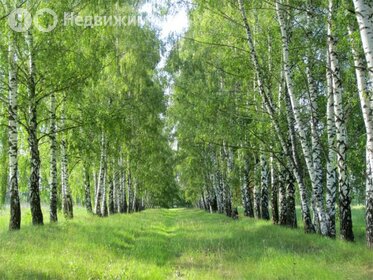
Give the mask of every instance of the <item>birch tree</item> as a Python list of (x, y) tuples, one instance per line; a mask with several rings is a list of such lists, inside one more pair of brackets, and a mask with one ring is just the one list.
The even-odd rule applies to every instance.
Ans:
[(325, 213), (323, 209), (323, 197), (322, 186), (317, 178), (321, 177), (317, 173), (321, 171), (321, 170), (316, 171), (312, 160), (317, 156), (312, 154), (312, 152), (307, 141), (307, 137), (305, 133), (306, 129), (301, 119), (300, 115), (299, 102), (295, 95), (289, 57), (289, 39), (286, 24), (281, 5), (283, 4), (276, 0), (276, 9), (282, 37), (282, 49), (283, 55), (284, 71), (287, 88), (295, 121), (298, 131), (299, 138), (307, 168), (311, 181), (316, 207), (315, 209), (320, 225), (321, 234), (326, 235), (327, 233), (327, 229), (325, 219)]
[(270, 175), (271, 195), (271, 200), (272, 220), (273, 224), (278, 224), (279, 220), (279, 204), (278, 196), (279, 192), (278, 185), (278, 180), (275, 163), (274, 164), (274, 159), (273, 154), (271, 154), (270, 161)]
[(34, 58), (34, 39), (31, 27), (25, 34), (25, 40), (27, 45), (28, 59), (28, 70), (27, 85), (29, 106), (28, 111), (29, 115), (27, 128), (28, 132), (28, 141), (30, 149), (30, 158), (31, 166), (29, 183), (31, 212), (32, 216), (32, 223), (35, 225), (43, 225), (43, 216), (41, 208), (40, 195), (40, 158), (38, 132), (37, 100), (36, 91), (36, 83), (35, 79), (36, 75), (36, 68)]
[[(353, 0), (354, 5), (356, 13), (356, 17), (359, 25), (360, 34), (366, 60), (368, 67), (368, 71), (370, 82), (373, 82), (373, 23), (372, 19), (373, 9), (373, 4), (368, 0)], [(372, 146), (369, 146), (369, 149), (372, 150)], [(371, 97), (371, 92), (367, 95)], [(368, 145), (373, 145), (372, 143), (368, 143)]]
[[(62, 135), (61, 144), (61, 181), (62, 187), (61, 185), (62, 193), (62, 207), (65, 218), (70, 219), (74, 218), (73, 217), (73, 203), (69, 181), (68, 158), (68, 149), (66, 135), (64, 134)], [(65, 127), (65, 114), (63, 111), (62, 116), (61, 127)]]
[(333, 0), (329, 0), (328, 29), (328, 48), (330, 59), (330, 64), (332, 75), (332, 81), (334, 101), (334, 114), (336, 130), (336, 143), (338, 171), (339, 199), (340, 223), (340, 232), (342, 238), (349, 241), (353, 241), (354, 237), (352, 227), (350, 188), (348, 180), (346, 156), (347, 146), (347, 138), (345, 113), (343, 106), (343, 93), (342, 82), (340, 76), (340, 68), (336, 51), (336, 39), (333, 33), (333, 17), (334, 5)]
[[(281, 134), (281, 130), (278, 124), (275, 119), (273, 106), (268, 94), (265, 89), (264, 82), (261, 69), (258, 61), (258, 57), (253, 43), (252, 35), (250, 26), (248, 22), (244, 5), (242, 0), (238, 0), (239, 7), (242, 17), (243, 21), (246, 31), (247, 38), (247, 42), (249, 46), (251, 59), (258, 79), (258, 87), (260, 94), (263, 98), (265, 107), (270, 116), (276, 132), (276, 136), (277, 136), (283, 151), (289, 158), (289, 162), (292, 168), (301, 192), (301, 200), (302, 212), (304, 223), (304, 228), (306, 232), (314, 232), (314, 227), (311, 219), (310, 212), (308, 204), (308, 199), (305, 186), (302, 178), (298, 168), (294, 164), (293, 159), (284, 139), (282, 138)], [(284, 42), (285, 44), (287, 39), (283, 37)], [(307, 163), (311, 164), (309, 159)]]
[[(360, 54), (357, 42), (354, 41), (354, 34), (355, 30), (353, 21), (349, 19), (347, 28), (350, 37), (351, 47), (355, 69), (355, 73), (357, 82), (358, 93), (361, 107), (364, 123), (367, 135), (366, 146), (366, 234), (367, 244), (369, 247), (373, 247), (373, 185), (372, 160), (371, 162), (372, 154), (373, 132), (372, 107), (372, 95), (370, 90), (369, 92), (366, 76), (367, 76), (365, 62)], [(368, 62), (372, 57), (371, 51), (373, 50), (372, 35), (370, 40), (368, 35), (371, 34), (373, 25), (367, 21), (367, 12), (369, 9), (369, 4), (362, 1), (354, 1), (359, 27), (365, 29), (360, 31), (366, 59)], [(373, 76), (371, 72), (369, 75), (371, 82)]]
[(57, 214), (57, 190), (58, 192), (57, 185), (57, 136), (56, 129), (57, 131), (56, 122), (56, 98), (53, 93), (50, 98), (50, 143), (50, 200), (50, 222), (57, 222), (58, 219)]
[(84, 175), (84, 191), (85, 197), (84, 202), (86, 209), (88, 213), (93, 213), (92, 207), (91, 192), (90, 172), (90, 171), (87, 163), (84, 163), (84, 171), (83, 169)]
[(8, 126), (9, 158), (9, 178), (10, 206), (10, 215), (9, 230), (18, 230), (21, 226), (21, 213), (18, 182), (18, 87), (17, 66), (16, 43), (16, 35), (10, 31), (9, 35), (8, 60), (9, 67), (8, 74), (9, 89), (8, 108), (8, 116), (9, 122)]
[(101, 148), (100, 165), (99, 176), (98, 176), (96, 192), (95, 199), (95, 214), (99, 216), (103, 216), (102, 209), (102, 200), (104, 188), (105, 181), (106, 167), (106, 141), (104, 132), (102, 130), (101, 139), (101, 143), (100, 150)]
[(268, 204), (269, 200), (269, 196), (268, 189), (269, 181), (268, 168), (267, 164), (266, 159), (262, 154), (260, 159), (261, 167), (261, 193), (260, 197), (261, 201), (260, 200), (261, 206), (261, 218), (266, 220), (270, 220)]
[(333, 238), (336, 234), (335, 221), (335, 211), (336, 197), (337, 179), (336, 175), (337, 171), (336, 156), (335, 122), (334, 117), (334, 97), (332, 81), (333, 79), (331, 70), (329, 50), (327, 50), (327, 65), (326, 69), (327, 75), (326, 79), (327, 79), (327, 132), (328, 149), (327, 168), (327, 176), (326, 180), (327, 188), (326, 199), (327, 221), (329, 230), (328, 235)]

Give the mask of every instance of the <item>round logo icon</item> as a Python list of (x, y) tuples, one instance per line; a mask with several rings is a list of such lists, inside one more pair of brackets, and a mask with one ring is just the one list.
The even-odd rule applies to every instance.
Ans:
[(8, 23), (11, 29), (17, 32), (24, 32), (28, 30), (31, 27), (32, 23), (32, 16), (26, 9), (20, 8), (14, 10), (9, 14), (8, 19)]
[[(58, 23), (58, 17), (56, 13), (52, 10), (48, 8), (44, 8), (37, 11), (34, 17), (34, 24), (37, 29), (42, 32), (49, 32), (53, 31), (56, 27)], [(46, 14), (51, 15), (53, 19), (53, 23), (48, 25), (47, 27), (44, 26), (39, 23), (39, 17), (41, 17), (45, 15)]]

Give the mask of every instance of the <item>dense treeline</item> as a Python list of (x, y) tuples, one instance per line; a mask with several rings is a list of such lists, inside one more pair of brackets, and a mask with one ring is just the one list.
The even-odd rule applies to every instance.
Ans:
[[(161, 44), (154, 29), (146, 22), (134, 21), (118, 26), (114, 20), (105, 26), (73, 25), (63, 25), (66, 12), (82, 16), (103, 15), (132, 18), (138, 18), (141, 1), (128, 1), (124, 3), (116, 1), (15, 1), (2, 1), (1, 10), (2, 19), (0, 49), (1, 93), (1, 143), (0, 148), (1, 166), (1, 204), (10, 203), (10, 217), (9, 230), (19, 229), (21, 225), (21, 203), (29, 202), (33, 225), (42, 225), (46, 219), (42, 204), (49, 204), (49, 221), (55, 223), (58, 219), (58, 209), (62, 209), (65, 218), (73, 218), (73, 204), (84, 204), (88, 211), (100, 216), (137, 211), (150, 206), (170, 206), (177, 195), (177, 191), (172, 167), (174, 159), (164, 127), (167, 100), (164, 94), (164, 80), (156, 68), (160, 60)], [(60, 20), (52, 32), (42, 32), (33, 25), (26, 32), (14, 32), (5, 18), (16, 8), (26, 8), (33, 16), (44, 7), (53, 10)], [(39, 18), (39, 24), (48, 27), (53, 19), (47, 15)]]
[[(10, 230), (21, 229), (21, 203), (29, 202), (33, 225), (43, 225), (46, 220), (42, 205), (49, 204), (49, 222), (57, 222), (59, 209), (68, 220), (74, 217), (74, 205), (83, 204), (89, 212), (102, 217), (117, 213), (129, 213), (156, 206), (170, 207), (183, 200), (212, 212), (222, 213), (237, 219), (237, 206), (243, 206), (245, 216), (268, 220), (293, 228), (297, 227), (296, 206), (300, 206), (304, 231), (334, 238), (338, 236), (347, 241), (354, 241), (351, 205), (364, 203), (366, 207), (366, 237), (368, 246), (373, 248), (373, 132), (372, 115), (373, 61), (373, 6), (370, 0), (316, 1), (302, 0), (247, 1), (240, 0), (194, 0), (188, 4), (190, 25), (185, 35), (176, 41), (166, 64), (167, 76), (159, 66), (163, 45), (156, 30), (145, 21), (128, 24), (99, 26), (88, 24), (58, 24), (52, 32), (42, 32), (33, 25), (23, 32), (14, 32), (7, 23), (1, 25), (0, 54), (0, 120), (1, 124), (0, 151), (0, 205), (10, 204)], [(130, 18), (139, 14), (143, 1), (23, 1), (1, 1), (0, 14), (3, 22), (15, 8), (26, 8), (33, 16), (44, 7), (53, 10), (59, 19), (64, 20), (66, 11), (82, 16), (105, 15)], [(50, 26), (51, 17), (39, 17), (39, 25)]]
[(195, 0), (190, 7), (190, 29), (175, 45), (167, 67), (174, 80), (170, 117), (178, 147), (178, 179), (187, 199), (208, 210), (235, 216), (235, 207), (243, 204), (245, 216), (271, 220), (276, 224), (297, 227), (295, 206), (299, 202), (305, 232), (316, 232), (333, 238), (337, 236), (336, 224), (339, 220), (339, 237), (349, 241), (354, 240), (351, 206), (353, 202), (366, 204), (366, 238), (368, 246), (373, 247), (372, 123), (373, 47), (373, 6), (370, 0), (320, 1), (296, 0), (260, 1), (223, 1)]

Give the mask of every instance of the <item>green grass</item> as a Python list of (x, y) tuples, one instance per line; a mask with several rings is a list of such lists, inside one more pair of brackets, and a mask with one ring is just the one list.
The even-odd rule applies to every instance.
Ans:
[(168, 210), (156, 209), (129, 215), (117, 215), (103, 219), (85, 214), (84, 209), (75, 209), (75, 218), (71, 221), (61, 221), (55, 225), (46, 224), (43, 228), (30, 226), (30, 214), (24, 214), (22, 230), (18, 232), (7, 232), (8, 217), (4, 212), (0, 213), (0, 279), (215, 279), (369, 279), (373, 279), (373, 251), (365, 248), (364, 238), (363, 209), (357, 207), (354, 211), (356, 242), (351, 244), (338, 240), (332, 240), (315, 235), (305, 235), (301, 229), (293, 230), (272, 225), (268, 222), (242, 218), (238, 221), (231, 220), (222, 215), (206, 213), (198, 210), (176, 209)]

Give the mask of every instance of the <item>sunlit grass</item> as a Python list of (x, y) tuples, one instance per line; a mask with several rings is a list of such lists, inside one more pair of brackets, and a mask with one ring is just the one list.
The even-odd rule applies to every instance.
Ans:
[(176, 209), (168, 210), (156, 209), (129, 215), (117, 215), (103, 219), (86, 214), (85, 210), (77, 208), (74, 220), (66, 221), (62, 218), (59, 224), (36, 227), (30, 226), (30, 217), (25, 210), (22, 230), (18, 232), (7, 232), (8, 217), (3, 211), (0, 217), (0, 279), (23, 279), (373, 279), (373, 251), (365, 248), (363, 218), (363, 208), (354, 209), (356, 243), (351, 244), (338, 240), (332, 240), (315, 235), (305, 235), (301, 229), (293, 230), (272, 225), (268, 222), (242, 218), (238, 221), (234, 221), (222, 215), (206, 213), (198, 210)]

